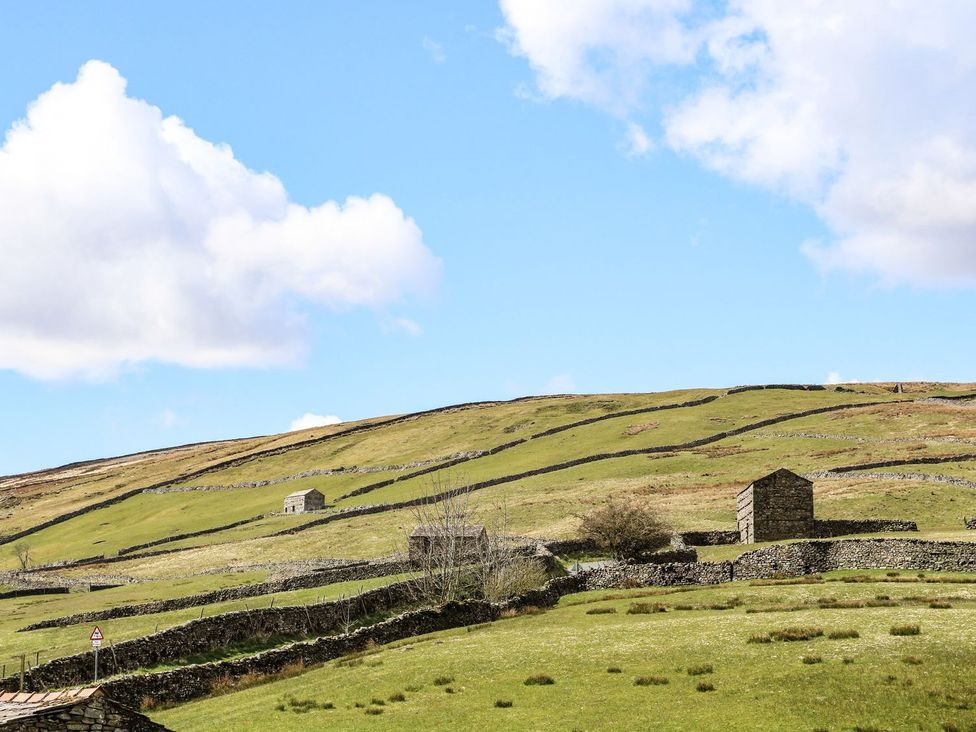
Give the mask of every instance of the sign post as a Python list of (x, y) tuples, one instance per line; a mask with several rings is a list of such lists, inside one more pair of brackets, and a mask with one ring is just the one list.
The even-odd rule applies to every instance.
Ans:
[(98, 626), (95, 627), (90, 636), (90, 638), (94, 651), (94, 681), (97, 682), (98, 678), (98, 652), (104, 636)]

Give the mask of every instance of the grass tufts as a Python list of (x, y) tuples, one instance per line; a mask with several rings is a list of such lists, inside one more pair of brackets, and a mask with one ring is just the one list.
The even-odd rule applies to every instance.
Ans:
[(710, 692), (715, 690), (714, 684), (707, 682), (699, 682), (696, 687), (697, 692)]
[(843, 639), (856, 639), (860, 637), (859, 631), (852, 629), (844, 629), (842, 630), (837, 630), (831, 631), (827, 634), (828, 639), (836, 640)]
[(890, 634), (893, 636), (916, 636), (921, 634), (920, 626), (916, 624), (906, 624), (904, 625), (898, 625), (890, 627)]
[(657, 686), (669, 684), (669, 679), (666, 677), (652, 676), (642, 676), (635, 678), (634, 685), (639, 686)]
[(823, 629), (819, 627), (791, 627), (769, 632), (772, 640), (788, 642), (799, 641), (804, 641), (823, 636)]
[(772, 642), (772, 638), (767, 634), (755, 634), (748, 637), (747, 643), (756, 644), (767, 644)]
[(388, 701), (393, 702), (406, 702), (406, 695), (401, 692), (397, 692), (388, 697)]
[(801, 659), (803, 664), (809, 665), (820, 664), (823, 660), (821, 656), (815, 655), (811, 655), (809, 656), (803, 656)]
[(513, 706), (513, 702), (510, 700), (502, 700), (500, 699), (495, 701), (494, 706), (497, 708), (510, 708)]
[(642, 602), (640, 603), (634, 603), (627, 609), (627, 614), (631, 615), (638, 614), (649, 614), (666, 612), (666, 606), (660, 603), (648, 603)]
[(923, 665), (923, 659), (917, 656), (910, 655), (902, 658), (902, 662), (908, 665)]
[(434, 686), (446, 686), (454, 681), (454, 676), (446, 676), (442, 675), (437, 677), (433, 681)]
[(614, 666), (612, 666), (607, 668), (607, 673), (616, 674), (622, 673), (622, 672), (621, 668)]
[(691, 676), (695, 676), (709, 674), (713, 674), (713, 666), (710, 664), (701, 664), (703, 665), (692, 666), (687, 669), (687, 674)]
[(592, 608), (586, 611), (587, 616), (588, 615), (613, 614), (617, 613), (616, 608), (612, 607), (599, 607), (595, 608)]
[(550, 676), (546, 674), (537, 674), (526, 678), (523, 684), (527, 686), (538, 685), (550, 685), (555, 684), (555, 680)]

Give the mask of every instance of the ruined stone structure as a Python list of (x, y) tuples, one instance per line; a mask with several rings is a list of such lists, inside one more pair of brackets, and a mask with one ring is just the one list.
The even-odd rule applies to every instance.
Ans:
[(81, 732), (167, 732), (167, 728), (154, 722), (145, 716), (108, 698), (99, 686), (52, 692), (24, 693), (11, 692), (0, 694), (0, 729), (4, 732), (40, 732), (70, 730)]
[(311, 511), (323, 509), (325, 505), (325, 498), (323, 494), (315, 488), (305, 490), (292, 493), (285, 497), (284, 502), (284, 513), (303, 513)]
[(815, 531), (812, 481), (783, 468), (755, 481), (737, 495), (736, 499), (737, 521), (741, 542), (747, 544), (793, 538), (812, 537)]
[(454, 528), (432, 525), (418, 525), (412, 532), (408, 541), (409, 559), (414, 562), (422, 561), (433, 553), (444, 548), (450, 544), (463, 554), (467, 553), (476, 554), (483, 550), (487, 545), (487, 533), (483, 525), (461, 526)]

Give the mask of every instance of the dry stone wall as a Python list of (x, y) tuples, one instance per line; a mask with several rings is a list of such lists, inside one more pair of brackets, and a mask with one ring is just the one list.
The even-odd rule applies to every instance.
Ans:
[(740, 532), (736, 530), (718, 530), (716, 531), (691, 531), (680, 534), (682, 541), (689, 546), (706, 546), (727, 545), (739, 543), (740, 537)]
[(916, 522), (906, 520), (890, 519), (865, 519), (861, 520), (817, 519), (814, 523), (814, 530), (813, 537), (818, 538), (828, 538), (856, 534), (890, 532), (914, 531), (918, 530)]
[(102, 610), (76, 614), (37, 622), (20, 629), (26, 631), (55, 627), (65, 627), (71, 625), (139, 615), (152, 614), (277, 593), (324, 586), (336, 583), (369, 579), (411, 571), (409, 562), (396, 560), (387, 562), (365, 562), (347, 567), (301, 575), (274, 581), (240, 586), (182, 597), (130, 605), (122, 605)]
[(937, 542), (912, 539), (850, 539), (834, 541), (812, 541), (770, 546), (743, 554), (733, 562), (733, 576), (735, 580), (767, 578), (778, 575), (798, 576), (842, 569), (877, 569), (970, 572), (976, 572), (976, 542)]

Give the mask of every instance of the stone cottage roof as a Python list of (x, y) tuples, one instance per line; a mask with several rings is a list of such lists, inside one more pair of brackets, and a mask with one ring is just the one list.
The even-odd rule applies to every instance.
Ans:
[(811, 481), (785, 468), (781, 468), (769, 474), (753, 481), (736, 495), (740, 495), (754, 485), (773, 481), (779, 476), (785, 476), (812, 485)]
[(287, 495), (286, 498), (301, 497), (309, 495), (315, 493), (321, 495), (321, 492), (314, 488), (310, 488), (312, 489), (308, 489), (294, 492)]
[(473, 525), (458, 527), (448, 528), (438, 525), (418, 525), (411, 533), (410, 537), (441, 537), (450, 535), (459, 538), (478, 538), (486, 533), (484, 525)]
[(0, 725), (15, 720), (44, 715), (63, 708), (73, 706), (95, 695), (105, 696), (100, 687), (84, 687), (52, 692), (39, 692), (35, 693), (27, 692), (10, 692), (0, 693)]

